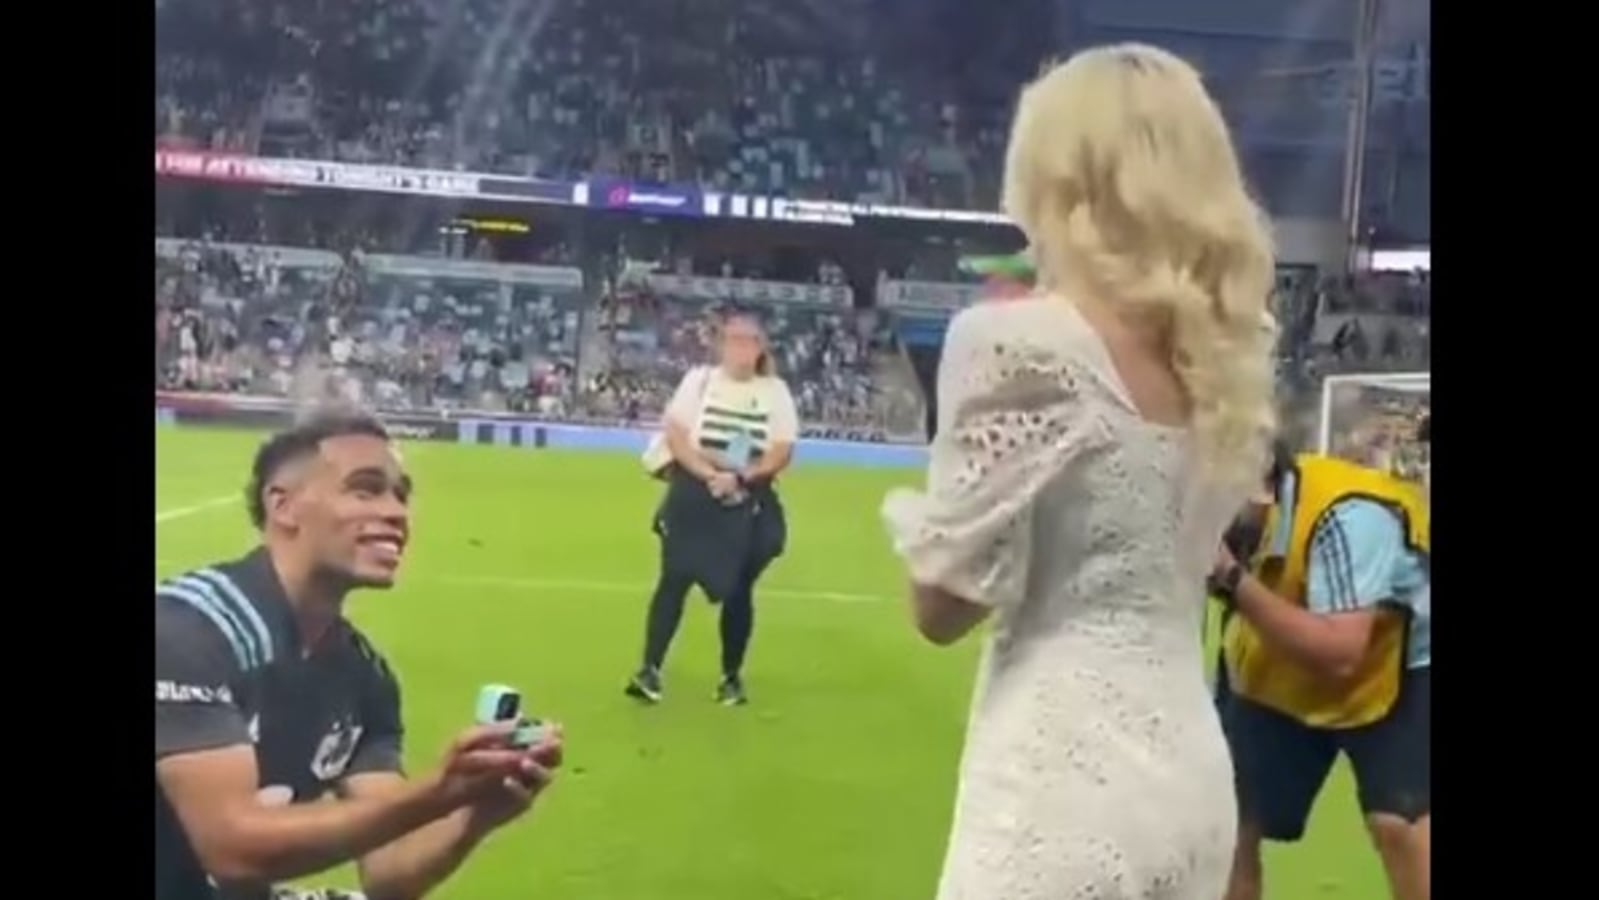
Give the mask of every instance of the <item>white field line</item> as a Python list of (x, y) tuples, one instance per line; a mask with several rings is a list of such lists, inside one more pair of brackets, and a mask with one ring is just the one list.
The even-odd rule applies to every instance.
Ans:
[[(483, 576), (445, 576), (434, 579), (423, 579), (459, 586), (496, 587), (515, 590), (566, 591), (589, 593), (638, 593), (646, 595), (653, 590), (653, 585), (640, 582), (625, 582), (579, 579), (551, 579)], [(876, 595), (850, 592), (762, 587), (757, 590), (760, 595), (808, 600), (823, 600), (845, 603), (870, 603), (884, 599)]]
[[(405, 577), (402, 573), (401, 582), (414, 580), (451, 586), (548, 592), (637, 595), (645, 598), (654, 587), (650, 583), (576, 579), (558, 579), (454, 575)], [(879, 602), (885, 598), (878, 595), (849, 592), (761, 587), (757, 595), (802, 600), (816, 600), (854, 604)], [(155, 561), (159, 568), (171, 568), (175, 561), (159, 559)]]
[(190, 505), (157, 512), (154, 520), (156, 525), (182, 518), (237, 502), (240, 498), (236, 495), (228, 495), (214, 498)]

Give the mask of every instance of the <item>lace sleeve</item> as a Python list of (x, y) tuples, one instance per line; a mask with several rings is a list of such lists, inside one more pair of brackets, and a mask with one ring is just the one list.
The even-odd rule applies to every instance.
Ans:
[(1030, 516), (1036, 494), (1082, 450), (1091, 430), (1080, 399), (1078, 374), (1068, 360), (1022, 335), (1006, 336), (1001, 324), (1005, 309), (976, 307), (957, 316), (948, 333), (938, 375), (939, 430), (931, 446), (926, 492), (899, 489), (889, 494), (882, 511), (896, 551), (905, 561), (913, 582), (938, 586), (969, 601), (995, 607), (1014, 607), (1025, 594), (1030, 558)]

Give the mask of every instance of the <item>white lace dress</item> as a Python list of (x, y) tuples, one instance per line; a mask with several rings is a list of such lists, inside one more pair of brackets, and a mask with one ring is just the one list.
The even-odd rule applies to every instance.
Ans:
[(927, 492), (897, 491), (883, 505), (889, 531), (913, 579), (995, 608), (995, 624), (980, 672), (967, 733), (953, 827), (938, 894), (940, 900), (1216, 900), (1224, 894), (1235, 838), (1236, 814), (1230, 758), (1202, 671), (1203, 582), (1227, 522), (1244, 497), (1208, 489), (1192, 476), (1186, 431), (1148, 423), (1135, 410), (1100, 338), (1072, 307), (1059, 299), (1029, 299), (977, 306), (958, 315), (948, 334), (939, 376), (939, 433), (933, 445)]

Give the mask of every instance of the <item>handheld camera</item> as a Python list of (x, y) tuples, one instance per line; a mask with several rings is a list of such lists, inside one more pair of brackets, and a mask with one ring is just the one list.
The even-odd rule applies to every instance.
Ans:
[(520, 692), (510, 686), (491, 684), (480, 687), (474, 714), (474, 721), (480, 725), (490, 725), (508, 722), (516, 723), (511, 739), (512, 746), (523, 749), (531, 747), (543, 737), (544, 731), (542, 722), (522, 716)]

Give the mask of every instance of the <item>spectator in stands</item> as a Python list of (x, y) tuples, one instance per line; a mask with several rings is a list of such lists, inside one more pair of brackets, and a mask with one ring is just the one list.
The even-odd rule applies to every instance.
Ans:
[(662, 545), (661, 570), (649, 610), (643, 664), (627, 685), (627, 694), (653, 704), (663, 698), (662, 664), (679, 623), (688, 590), (696, 583), (721, 607), (722, 679), (715, 696), (725, 706), (747, 703), (742, 670), (754, 623), (754, 585), (768, 564), (782, 552), (786, 539), (786, 518), (774, 482), (790, 463), (798, 431), (797, 413), (788, 386), (774, 374), (772, 356), (756, 317), (734, 312), (721, 321), (719, 365), (697, 367), (684, 376), (665, 412), (662, 441), (645, 460), (648, 467), (667, 480), (667, 492), (655, 520)]
[[(346, 258), (314, 250), (303, 250), (293, 261), (270, 262), (263, 249), (243, 245), (157, 242), (158, 303), (167, 305), (166, 323), (158, 323), (159, 382), (167, 387), (235, 391), (293, 397), (363, 396), (389, 409), (451, 405), (509, 409), (519, 406), (568, 412), (568, 387), (577, 349), (575, 327), (582, 295), (575, 291), (502, 282), (476, 268), (463, 277), (451, 261), (410, 257), (395, 271), (392, 258), (353, 253)], [(549, 373), (531, 398), (528, 387), (532, 373)]]

